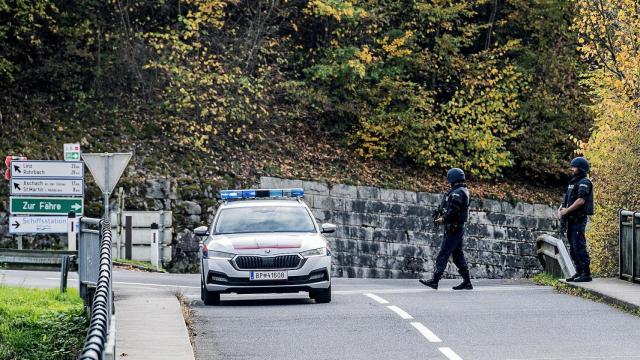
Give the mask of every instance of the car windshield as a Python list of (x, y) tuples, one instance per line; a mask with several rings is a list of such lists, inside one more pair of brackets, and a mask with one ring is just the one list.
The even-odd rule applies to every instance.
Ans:
[(276, 232), (315, 232), (315, 226), (309, 213), (303, 207), (285, 206), (254, 206), (250, 207), (244, 207), (221, 209), (215, 229), (215, 234), (253, 233)]

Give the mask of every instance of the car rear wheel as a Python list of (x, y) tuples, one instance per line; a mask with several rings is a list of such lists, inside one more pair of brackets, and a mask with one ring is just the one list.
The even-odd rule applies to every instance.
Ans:
[(205, 305), (211, 306), (212, 305), (219, 305), (220, 303), (220, 294), (215, 292), (208, 291), (205, 286), (203, 282), (201, 280), (201, 298)]
[(330, 285), (328, 289), (315, 290), (310, 293), (310, 297), (316, 301), (316, 303), (330, 303), (331, 301), (331, 287)]

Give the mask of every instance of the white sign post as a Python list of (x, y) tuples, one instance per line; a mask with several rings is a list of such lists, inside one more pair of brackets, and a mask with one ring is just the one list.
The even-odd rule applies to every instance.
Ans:
[(124, 171), (132, 156), (132, 153), (89, 153), (82, 154), (82, 158), (87, 166), (95, 181), (103, 192), (104, 198), (104, 219), (110, 219), (109, 214), (109, 198), (119, 179)]

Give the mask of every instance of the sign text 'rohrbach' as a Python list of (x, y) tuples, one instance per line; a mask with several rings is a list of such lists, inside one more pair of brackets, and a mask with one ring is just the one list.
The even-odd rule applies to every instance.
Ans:
[(73, 179), (83, 179), (84, 173), (84, 167), (82, 162), (57, 161), (35, 160), (27, 160), (23, 161), (11, 161), (11, 178), (15, 179), (22, 178), (50, 178)]

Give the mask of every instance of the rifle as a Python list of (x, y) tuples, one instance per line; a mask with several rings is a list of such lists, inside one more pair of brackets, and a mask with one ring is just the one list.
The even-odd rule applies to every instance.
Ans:
[(432, 219), (433, 222), (435, 227), (438, 228), (439, 224), (435, 221), (444, 215), (444, 210), (446, 205), (447, 195), (446, 193), (443, 193), (442, 199), (437, 209), (434, 213)]

